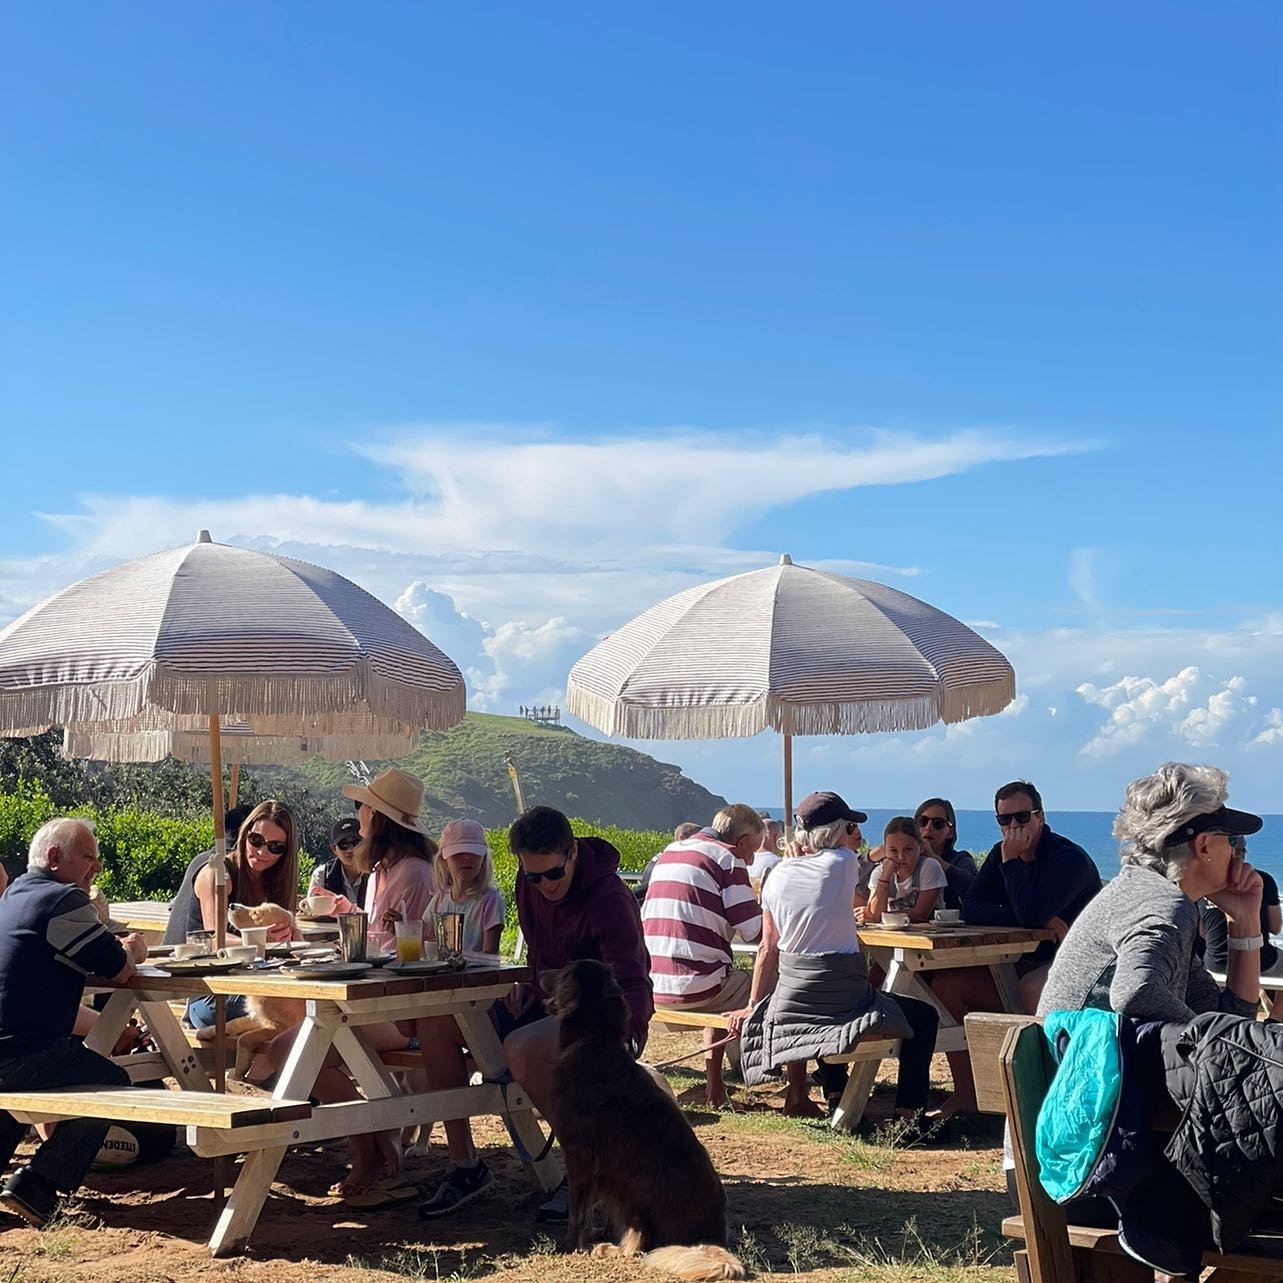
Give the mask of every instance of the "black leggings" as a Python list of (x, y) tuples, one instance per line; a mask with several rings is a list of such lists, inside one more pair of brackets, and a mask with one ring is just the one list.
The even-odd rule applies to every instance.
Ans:
[[(925, 1108), (928, 1099), (930, 1063), (935, 1047), (939, 1018), (934, 1006), (920, 1000), (897, 996), (893, 999), (902, 1010), (913, 1033), (913, 1038), (901, 1042), (895, 1109), (918, 1111)], [(839, 1097), (845, 1089), (849, 1077), (847, 1064), (820, 1061), (817, 1076), (828, 1099)]]

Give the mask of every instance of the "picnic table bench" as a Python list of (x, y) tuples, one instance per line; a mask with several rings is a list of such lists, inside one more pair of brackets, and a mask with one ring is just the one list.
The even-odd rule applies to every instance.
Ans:
[[(1002, 1233), (1025, 1244), (1014, 1254), (1018, 1283), (1152, 1283), (1154, 1272), (1122, 1251), (1116, 1230), (1070, 1225), (1064, 1209), (1047, 1195), (1040, 1184), (1035, 1142), (1037, 1116), (1055, 1070), (1039, 1021), (1027, 1016), (972, 1013), (965, 1018), (980, 1111), (1007, 1115), (1020, 1213), (1002, 1221)], [(1202, 1268), (1214, 1271), (1204, 1283), (1257, 1283), (1283, 1280), (1283, 1235), (1264, 1234), (1251, 1236), (1239, 1251), (1229, 1254), (1205, 1252)]]
[[(833, 1130), (854, 1130), (862, 1119), (881, 1061), (888, 1056), (898, 1055), (900, 1041), (872, 1036), (863, 1039), (850, 1051), (841, 1055), (825, 1057), (826, 1063), (839, 1063), (859, 1066), (850, 1076), (842, 1096), (830, 1119)], [(651, 1023), (663, 1025), (727, 1030), (729, 1026), (726, 1014), (720, 1013), (674, 1010), (657, 1007)]]

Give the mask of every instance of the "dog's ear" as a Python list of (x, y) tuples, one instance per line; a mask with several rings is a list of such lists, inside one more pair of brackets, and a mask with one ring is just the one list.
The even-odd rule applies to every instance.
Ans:
[(623, 990), (611, 974), (605, 981), (602, 986), (601, 991), (602, 995), (608, 997), (618, 997), (623, 995)]

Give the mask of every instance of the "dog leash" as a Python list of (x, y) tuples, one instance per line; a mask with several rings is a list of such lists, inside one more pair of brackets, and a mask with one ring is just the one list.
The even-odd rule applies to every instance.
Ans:
[(498, 1086), (503, 1097), (504, 1107), (503, 1120), (514, 1148), (523, 1163), (536, 1165), (548, 1156), (555, 1140), (555, 1132), (550, 1128), (545, 1143), (537, 1155), (532, 1155), (517, 1132), (511, 1120), (511, 1111), (508, 1098), (508, 1089), (515, 1081), (510, 1070), (505, 1069), (499, 1077), (482, 1077), (483, 1083)]
[(656, 1071), (661, 1072), (702, 1054), (707, 1051), (719, 1048), (738, 1040), (739, 1035), (730, 1035), (724, 1038), (680, 1056), (675, 1057), (650, 1067)]

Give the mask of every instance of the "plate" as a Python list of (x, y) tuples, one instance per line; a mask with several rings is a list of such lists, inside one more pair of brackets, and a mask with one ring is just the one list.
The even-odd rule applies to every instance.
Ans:
[(423, 960), (404, 962), (390, 962), (384, 965), (384, 970), (397, 974), (410, 975), (433, 974), (453, 969), (450, 961), (438, 960)]
[(295, 967), (282, 968), (281, 974), (294, 979), (322, 979), (337, 980), (358, 977), (373, 969), (373, 964), (366, 962), (336, 962), (332, 963), (303, 964)]
[(172, 975), (197, 975), (220, 974), (243, 969), (246, 965), (235, 960), (212, 957), (200, 957), (188, 959), (165, 959), (160, 969)]
[(334, 915), (309, 915), (302, 912), (296, 913), (296, 920), (300, 925), (305, 923), (318, 924), (336, 924), (336, 919)]

